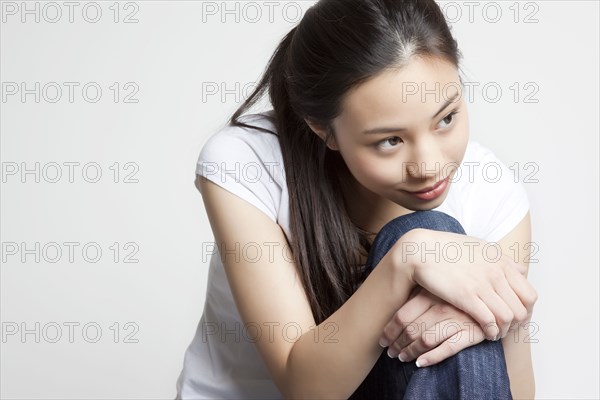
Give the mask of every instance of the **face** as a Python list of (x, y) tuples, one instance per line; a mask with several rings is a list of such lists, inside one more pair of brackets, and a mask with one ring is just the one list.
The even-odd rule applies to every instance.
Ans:
[[(384, 207), (395, 207), (395, 214), (400, 215), (416, 210), (427, 210), (439, 206), (447, 196), (452, 180), (464, 156), (468, 140), (468, 116), (457, 69), (452, 64), (437, 59), (413, 58), (408, 65), (399, 70), (384, 72), (351, 90), (344, 99), (342, 112), (333, 122), (334, 136), (327, 145), (333, 150), (339, 151), (354, 179), (353, 185), (358, 191), (358, 195), (371, 206)], [(420, 194), (413, 193), (437, 186), (435, 190)]]

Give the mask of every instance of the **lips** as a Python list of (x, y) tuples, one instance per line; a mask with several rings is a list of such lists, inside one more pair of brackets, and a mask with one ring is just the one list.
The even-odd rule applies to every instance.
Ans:
[(422, 193), (426, 193), (431, 191), (439, 187), (447, 178), (445, 178), (437, 183), (433, 186), (428, 187), (418, 191), (407, 191), (410, 193), (417, 194)]

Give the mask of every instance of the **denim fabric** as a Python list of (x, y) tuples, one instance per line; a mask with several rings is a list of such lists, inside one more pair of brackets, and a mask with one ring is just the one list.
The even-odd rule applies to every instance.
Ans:
[[(485, 341), (469, 347), (435, 365), (418, 368), (414, 361), (404, 363), (397, 358), (391, 359), (387, 354), (387, 347), (382, 353), (369, 374), (349, 399), (403, 399), (410, 400), (449, 399), (512, 399), (508, 374), (501, 341)], [(367, 259), (367, 270), (370, 272), (402, 235), (412, 229), (421, 228), (465, 234), (464, 230), (457, 220), (442, 212), (430, 210), (418, 211), (398, 217), (389, 222), (379, 231), (374, 240)]]

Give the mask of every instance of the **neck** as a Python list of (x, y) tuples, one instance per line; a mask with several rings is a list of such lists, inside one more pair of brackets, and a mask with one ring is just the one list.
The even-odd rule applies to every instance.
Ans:
[(383, 226), (396, 217), (413, 212), (404, 208), (395, 203), (376, 194), (366, 188), (357, 181), (347, 170), (341, 185), (348, 213), (353, 223), (361, 229), (370, 233), (370, 241), (380, 231)]

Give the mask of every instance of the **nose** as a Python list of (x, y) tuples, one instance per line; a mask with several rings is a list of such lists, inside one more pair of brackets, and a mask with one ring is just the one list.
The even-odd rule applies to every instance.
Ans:
[(438, 144), (432, 139), (421, 139), (413, 142), (410, 159), (405, 168), (407, 174), (414, 178), (424, 180), (434, 179), (440, 175), (440, 161), (443, 158)]

